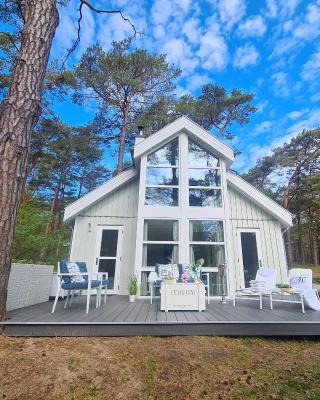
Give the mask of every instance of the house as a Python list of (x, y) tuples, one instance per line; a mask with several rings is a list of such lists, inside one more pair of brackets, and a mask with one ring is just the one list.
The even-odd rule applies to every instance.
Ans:
[(242, 287), (254, 278), (259, 266), (278, 268), (278, 281), (286, 281), (287, 269), (283, 234), (292, 224), (292, 218), (290, 213), (230, 170), (234, 159), (234, 152), (230, 147), (186, 117), (181, 117), (149, 137), (137, 136), (133, 153), (135, 166), (125, 171), (68, 206), (65, 211), (64, 220), (73, 230), (70, 260), (85, 261), (93, 271), (104, 271), (109, 273), (111, 294), (127, 294), (127, 286), (130, 275), (137, 274), (140, 284), (140, 296), (149, 296), (147, 281), (148, 274), (153, 270), (156, 263), (178, 263), (189, 264), (201, 258), (205, 259), (203, 269), (210, 274), (211, 296), (220, 296), (222, 284), (219, 280), (218, 265), (227, 263), (227, 292), (231, 297), (235, 289)]

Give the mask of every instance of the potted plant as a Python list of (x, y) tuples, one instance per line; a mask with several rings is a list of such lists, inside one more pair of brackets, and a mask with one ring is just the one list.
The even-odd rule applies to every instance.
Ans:
[(129, 292), (129, 302), (132, 303), (135, 301), (135, 298), (137, 294), (138, 290), (138, 281), (137, 276), (133, 275), (132, 275), (129, 280), (128, 290)]
[(165, 282), (166, 283), (171, 284), (176, 283), (176, 279), (172, 276), (168, 275), (163, 278), (163, 279)]
[(277, 287), (283, 292), (287, 293), (291, 293), (295, 290), (294, 289), (290, 284), (279, 283), (275, 285), (277, 286), (275, 287)]

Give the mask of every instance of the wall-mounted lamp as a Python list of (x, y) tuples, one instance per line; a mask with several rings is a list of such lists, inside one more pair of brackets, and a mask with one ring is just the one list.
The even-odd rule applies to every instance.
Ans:
[(92, 225), (89, 221), (88, 226), (88, 232), (91, 232), (92, 230)]

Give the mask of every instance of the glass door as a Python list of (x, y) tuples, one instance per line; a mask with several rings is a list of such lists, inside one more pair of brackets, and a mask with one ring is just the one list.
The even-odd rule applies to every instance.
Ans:
[(121, 251), (122, 231), (122, 227), (116, 226), (99, 226), (97, 233), (97, 245), (95, 261), (95, 265), (94, 272), (108, 272), (109, 286), (108, 284), (109, 293), (118, 293), (119, 287), (119, 280), (121, 260)]
[(261, 257), (260, 234), (259, 230), (243, 230), (238, 230), (239, 241), (240, 239), (239, 248), (239, 260), (241, 267), (243, 271), (243, 283), (246, 287), (250, 287), (250, 280), (254, 280), (256, 276), (257, 270), (261, 267), (262, 263)]

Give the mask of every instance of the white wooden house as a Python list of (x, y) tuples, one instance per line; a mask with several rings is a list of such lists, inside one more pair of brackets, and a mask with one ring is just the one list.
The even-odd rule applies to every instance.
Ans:
[(210, 272), (211, 296), (218, 296), (221, 291), (217, 266), (227, 262), (228, 270), (227, 290), (230, 296), (236, 288), (244, 287), (254, 276), (259, 265), (278, 268), (278, 281), (285, 281), (287, 274), (286, 257), (282, 233), (292, 225), (291, 214), (230, 170), (234, 157), (234, 150), (186, 117), (181, 117), (149, 137), (137, 136), (134, 148), (134, 167), (128, 169), (68, 206), (65, 211), (64, 221), (73, 228), (73, 232), (70, 259), (74, 261), (85, 261), (93, 271), (107, 271), (111, 279), (110, 290), (115, 294), (127, 294), (127, 286), (130, 275), (137, 274), (140, 282), (140, 296), (148, 296), (147, 276), (154, 268), (155, 263), (178, 263), (189, 264), (200, 258), (204, 259), (204, 270)]

